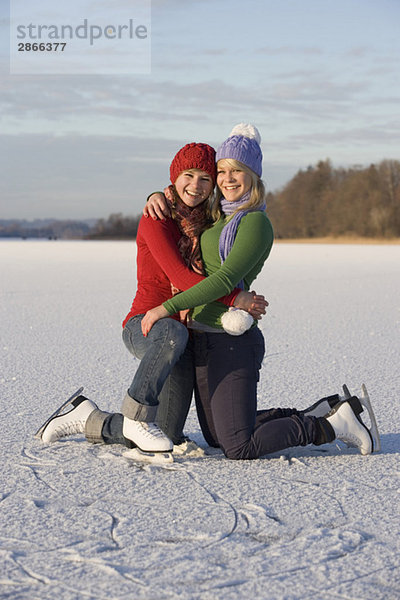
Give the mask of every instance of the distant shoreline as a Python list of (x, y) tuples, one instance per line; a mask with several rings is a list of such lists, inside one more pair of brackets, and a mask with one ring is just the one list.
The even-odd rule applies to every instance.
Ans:
[(348, 237), (331, 237), (309, 238), (281, 238), (283, 239), (276, 238), (273, 243), (298, 244), (344, 244), (373, 245), (400, 245), (400, 238), (374, 238), (354, 237), (350, 236)]
[[(376, 238), (350, 237), (329, 237), (307, 238), (274, 238), (274, 244), (320, 244), (349, 245), (400, 245), (400, 238)], [(51, 238), (43, 237), (14, 237), (0, 236), (0, 241), (54, 241), (81, 241), (90, 242), (94, 241), (98, 242), (117, 241), (136, 241), (136, 238), (122, 237), (109, 237), (83, 238), (69, 238), (55, 237)]]

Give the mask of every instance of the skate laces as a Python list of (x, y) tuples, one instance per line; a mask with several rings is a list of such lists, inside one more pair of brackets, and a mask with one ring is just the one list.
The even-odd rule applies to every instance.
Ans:
[(59, 425), (55, 427), (53, 435), (57, 436), (58, 438), (65, 437), (78, 433), (84, 433), (85, 423), (79, 420), (77, 421), (67, 422)]
[(156, 423), (149, 422), (141, 422), (141, 427), (142, 427), (144, 431), (144, 435), (149, 438), (165, 438), (166, 436), (158, 426)]

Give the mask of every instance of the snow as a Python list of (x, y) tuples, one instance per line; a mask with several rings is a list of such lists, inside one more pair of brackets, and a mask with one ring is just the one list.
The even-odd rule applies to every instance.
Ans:
[[(400, 599), (400, 524), (399, 513), (400, 469), (400, 418), (398, 414), (400, 335), (400, 246), (276, 244), (254, 288), (265, 294), (271, 304), (262, 325), (267, 347), (259, 388), (259, 406), (306, 406), (325, 395), (338, 392), (345, 381), (354, 393), (366, 382), (381, 431), (382, 453), (366, 457), (340, 443), (285, 451), (280, 455), (247, 462), (228, 461), (218, 452), (204, 458), (178, 460), (168, 468), (132, 465), (122, 455), (122, 446), (89, 445), (80, 435), (46, 446), (32, 436), (47, 416), (80, 386), (103, 410), (119, 410), (123, 396), (137, 365), (121, 341), (121, 322), (128, 310), (135, 290), (135, 243), (124, 242), (44, 241), (4, 241), (0, 241), (1, 313), (1, 473), (0, 598), (36, 600), (133, 600), (240, 600), (247, 598), (282, 600)], [(205, 447), (193, 407), (185, 432)]]

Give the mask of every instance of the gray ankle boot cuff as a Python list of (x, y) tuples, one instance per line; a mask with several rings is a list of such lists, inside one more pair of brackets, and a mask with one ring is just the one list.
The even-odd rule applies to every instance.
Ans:
[(123, 400), (122, 409), (122, 414), (126, 417), (133, 420), (147, 422), (155, 422), (158, 406), (159, 405), (144, 405), (132, 398), (131, 398), (127, 392)]
[(88, 441), (92, 443), (101, 443), (104, 441), (102, 435), (102, 430), (104, 423), (106, 419), (110, 414), (110, 413), (102, 411), (99, 409), (94, 409), (90, 414), (86, 422), (85, 427), (85, 436)]

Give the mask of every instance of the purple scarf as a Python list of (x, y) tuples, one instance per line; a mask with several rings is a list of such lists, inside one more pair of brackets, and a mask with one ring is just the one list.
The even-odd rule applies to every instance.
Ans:
[[(223, 196), (220, 202), (222, 210), (225, 216), (228, 216), (232, 214), (237, 210), (236, 214), (227, 223), (222, 230), (219, 240), (219, 253), (221, 261), (221, 264), (223, 264), (232, 248), (237, 232), (238, 227), (242, 218), (250, 212), (265, 210), (265, 204), (257, 209), (240, 210), (241, 206), (249, 201), (251, 193), (251, 190), (244, 194), (237, 202), (229, 202)], [(242, 279), (236, 286), (244, 290), (244, 283)]]

